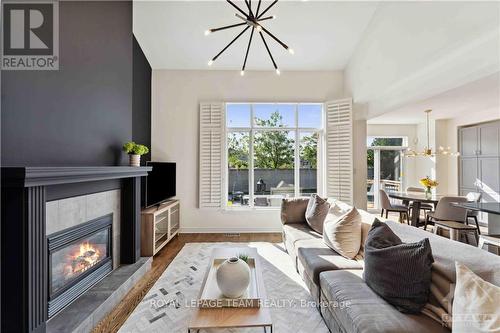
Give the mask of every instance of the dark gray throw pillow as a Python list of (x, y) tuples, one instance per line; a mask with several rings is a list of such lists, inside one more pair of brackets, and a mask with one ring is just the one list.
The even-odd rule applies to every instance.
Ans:
[(330, 204), (326, 201), (328, 200), (322, 198), (316, 194), (312, 194), (310, 198), (306, 211), (305, 216), (306, 221), (311, 228), (315, 231), (321, 234), (323, 233), (323, 225), (330, 208)]
[(365, 244), (365, 265), (363, 275), (366, 284), (380, 296), (403, 313), (419, 313), (428, 300), (430, 294), (431, 276), (431, 268), (434, 261), (428, 237), (416, 243), (403, 243), (399, 237), (385, 224), (376, 219), (369, 232)]

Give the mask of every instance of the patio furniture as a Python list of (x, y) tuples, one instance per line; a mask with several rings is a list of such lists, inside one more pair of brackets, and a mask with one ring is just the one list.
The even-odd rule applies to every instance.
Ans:
[(386, 216), (384, 217), (388, 218), (388, 213), (391, 212), (398, 212), (400, 215), (401, 222), (402, 220), (403, 222), (405, 217), (407, 222), (409, 225), (410, 223), (409, 218), (408, 207), (404, 205), (399, 205), (391, 203), (390, 199), (385, 190), (381, 189), (379, 191), (381, 206), (382, 206), (381, 215), (382, 217), (384, 213), (385, 210)]

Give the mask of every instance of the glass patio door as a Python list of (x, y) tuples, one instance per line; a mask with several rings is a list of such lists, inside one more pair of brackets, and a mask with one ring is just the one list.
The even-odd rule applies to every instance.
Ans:
[(367, 200), (369, 209), (380, 209), (379, 189), (383, 189), (388, 192), (393, 191), (401, 191), (403, 188), (404, 162), (403, 153), (406, 148), (403, 145), (403, 138), (369, 138), (367, 156), (368, 177), (367, 182)]

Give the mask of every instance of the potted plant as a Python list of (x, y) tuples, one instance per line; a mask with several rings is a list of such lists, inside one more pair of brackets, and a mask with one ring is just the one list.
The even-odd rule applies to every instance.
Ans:
[(124, 152), (126, 152), (129, 156), (129, 162), (130, 166), (139, 167), (140, 165), (140, 156), (148, 153), (150, 149), (146, 146), (141, 144), (138, 144), (132, 141), (131, 141), (124, 143), (123, 148)]

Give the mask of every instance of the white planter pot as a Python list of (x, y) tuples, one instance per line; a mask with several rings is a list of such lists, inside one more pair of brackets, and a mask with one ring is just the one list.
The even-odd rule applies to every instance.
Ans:
[(222, 263), (217, 270), (216, 275), (217, 284), (221, 292), (228, 298), (237, 298), (243, 295), (243, 294), (248, 288), (250, 281), (250, 269), (247, 263), (236, 257), (231, 257)]
[(129, 165), (135, 167), (139, 167), (140, 165), (140, 161), (141, 155), (129, 154)]

